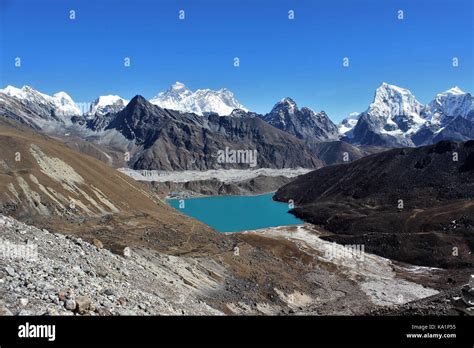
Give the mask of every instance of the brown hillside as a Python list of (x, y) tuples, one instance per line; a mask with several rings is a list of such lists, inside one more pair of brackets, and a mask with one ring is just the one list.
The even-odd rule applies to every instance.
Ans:
[(183, 252), (189, 249), (212, 248), (221, 240), (221, 236), (206, 226), (179, 213), (160, 200), (139, 183), (94, 158), (82, 154), (49, 137), (42, 135), (13, 122), (0, 119), (0, 213), (12, 216), (21, 220), (50, 230), (68, 234), (78, 234), (87, 239), (98, 238), (117, 252), (126, 245), (144, 245), (155, 244), (158, 250)]

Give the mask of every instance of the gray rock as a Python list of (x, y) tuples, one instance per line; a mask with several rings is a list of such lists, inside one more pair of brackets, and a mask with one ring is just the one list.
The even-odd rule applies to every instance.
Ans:
[(30, 311), (25, 309), (21, 309), (17, 314), (19, 316), (31, 316), (33, 313)]
[(116, 294), (115, 290), (111, 289), (112, 288), (108, 288), (106, 289), (105, 289), (103, 293), (108, 296), (115, 296)]
[(16, 273), (15, 270), (11, 267), (5, 267), (5, 272), (6, 270), (7, 274), (13, 277), (17, 274)]
[(131, 257), (131, 249), (129, 247), (125, 247), (123, 250), (123, 256), (126, 257)]
[(46, 314), (52, 316), (59, 315), (59, 312), (54, 308), (48, 308)]
[(76, 309), (76, 302), (74, 300), (68, 299), (65, 304), (65, 308), (72, 311)]
[(3, 302), (0, 302), (0, 316), (12, 316), (13, 314), (4, 304)]

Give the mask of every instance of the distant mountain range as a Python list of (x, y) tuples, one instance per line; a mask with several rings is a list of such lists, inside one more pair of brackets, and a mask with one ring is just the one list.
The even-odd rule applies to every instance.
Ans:
[[(365, 112), (352, 114), (336, 126), (324, 111), (316, 112), (306, 107), (299, 109), (295, 101), (290, 98), (279, 100), (268, 114), (262, 115), (249, 111), (237, 100), (232, 92), (224, 88), (216, 91), (208, 89), (199, 89), (193, 92), (180, 82), (176, 82), (167, 90), (150, 99), (150, 103), (167, 109), (204, 116), (214, 113), (223, 116), (242, 117), (246, 118), (259, 117), (275, 127), (299, 138), (317, 141), (328, 141), (340, 139), (358, 145), (389, 147), (414, 146), (430, 144), (445, 139), (462, 141), (474, 138), (474, 99), (470, 94), (456, 87), (439, 94), (427, 105), (421, 104), (409, 90), (385, 83), (376, 90), (374, 99)], [(116, 95), (99, 96), (84, 113), (66, 92), (61, 92), (49, 96), (26, 85), (20, 89), (12, 86), (0, 90), (0, 109), (10, 116), (41, 129), (47, 121), (68, 123), (68, 118), (75, 116), (91, 118), (121, 111), (129, 101)], [(95, 120), (96, 124), (103, 121)], [(18, 107), (17, 103), (21, 104), (22, 108)]]
[(81, 111), (73, 101), (71, 97), (64, 92), (60, 92), (50, 96), (42, 93), (29, 86), (25, 86), (20, 89), (10, 86), (0, 90), (0, 112), (5, 116), (16, 120), (37, 129), (42, 129), (47, 127), (52, 124), (62, 123), (66, 123), (70, 116), (76, 115), (80, 115)]
[[(324, 112), (316, 113), (305, 107), (299, 109), (289, 97), (279, 101), (267, 115), (260, 115), (246, 110), (233, 98), (233, 94), (225, 90), (216, 91), (202, 90), (191, 92), (183, 85), (176, 82), (168, 91), (159, 94), (159, 102), (169, 106), (171, 102), (187, 101), (181, 109), (199, 107), (199, 114), (159, 107), (157, 97), (149, 101), (138, 95), (129, 102), (118, 96), (111, 95), (98, 97), (82, 115), (76, 109), (68, 114), (47, 98), (39, 99), (34, 96), (44, 95), (28, 86), (18, 90), (8, 86), (7, 91), (13, 90), (18, 93), (7, 93), (0, 89), (0, 113), (35, 128), (57, 135), (74, 134), (95, 144), (115, 150), (114, 159), (119, 152), (131, 154), (129, 166), (136, 169), (177, 170), (231, 168), (248, 169), (241, 163), (217, 163), (216, 154), (226, 148), (238, 151), (258, 151), (258, 168), (316, 168), (327, 164), (338, 163), (344, 160), (344, 153), (348, 153), (351, 161), (367, 153), (348, 144), (342, 145), (338, 139), (337, 127)], [(214, 111), (223, 110), (231, 114), (227, 117)], [(87, 151), (97, 154), (97, 148), (92, 149), (87, 145)], [(200, 101), (193, 104), (189, 100)], [(326, 140), (331, 142), (322, 145)]]
[(463, 92), (460, 88), (455, 87), (437, 95), (428, 105), (421, 104), (409, 90), (384, 83), (376, 90), (374, 100), (366, 111), (356, 116), (354, 115), (342, 122), (341, 127), (343, 139), (355, 144), (391, 147), (416, 146), (435, 143), (441, 140), (455, 140), (462, 141), (474, 139), (474, 99), (470, 93)]
[(216, 164), (215, 153), (228, 147), (240, 150), (259, 151), (259, 167), (279, 168), (290, 167), (316, 167), (353, 160), (384, 148), (426, 145), (445, 140), (465, 141), (474, 138), (474, 109), (472, 96), (456, 87), (439, 94), (427, 105), (420, 104), (409, 90), (384, 83), (376, 90), (374, 100), (364, 112), (352, 114), (339, 125), (334, 124), (324, 111), (316, 112), (306, 107), (299, 108), (293, 99), (285, 98), (277, 102), (269, 113), (262, 115), (248, 110), (237, 101), (233, 93), (225, 89), (215, 91), (204, 89), (193, 92), (178, 82), (148, 101), (140, 96), (134, 97), (130, 102), (116, 95), (100, 96), (83, 111), (65, 91), (49, 96), (28, 86), (20, 89), (10, 86), (0, 91), (0, 113), (36, 129), (59, 135), (71, 133), (120, 152), (128, 152), (133, 155), (129, 164), (132, 168), (175, 170), (227, 168), (241, 168), (234, 163)]
[[(0, 91), (0, 105), (8, 102), (7, 99), (11, 98), (22, 103), (24, 107), (28, 108), (37, 113), (41, 119), (46, 120), (67, 121), (67, 117), (78, 116), (94, 117), (96, 115), (100, 116), (110, 113), (115, 113), (120, 111), (127, 105), (129, 101), (117, 95), (108, 95), (100, 96), (90, 103), (87, 103), (87, 110), (82, 110), (85, 106), (81, 103), (82, 108), (77, 104), (73, 100), (66, 92), (59, 92), (51, 96), (40, 92), (29, 86), (18, 88), (12, 86), (8, 86)], [(176, 82), (167, 90), (150, 99), (150, 102), (163, 108), (184, 112), (194, 113), (200, 116), (211, 113), (216, 113), (222, 116), (229, 115), (236, 109), (247, 111), (245, 107), (237, 101), (233, 93), (225, 88), (216, 91), (208, 89), (199, 89), (193, 92), (180, 82)], [(25, 116), (25, 122), (26, 120), (36, 123), (42, 124), (44, 122), (37, 120), (30, 120)]]

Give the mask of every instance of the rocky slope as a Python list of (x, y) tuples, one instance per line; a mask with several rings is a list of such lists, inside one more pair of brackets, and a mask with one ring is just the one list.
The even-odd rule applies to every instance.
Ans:
[(434, 145), (418, 148), (395, 149), (366, 157), (349, 164), (326, 167), (302, 176), (278, 190), (274, 198), (280, 201), (294, 200), (297, 206), (292, 212), (302, 219), (322, 226), (334, 234), (326, 238), (345, 244), (365, 244), (367, 250), (389, 258), (421, 265), (440, 267), (474, 267), (470, 251), (473, 247), (474, 205), (471, 199), (474, 195), (474, 141), (460, 143), (444, 141)]
[[(361, 314), (378, 307), (429, 296), (434, 290), (417, 285), (427, 280), (407, 281), (393, 273), (385, 281), (403, 286), (405, 298), (381, 299), (369, 292), (378, 289), (370, 282), (360, 283), (361, 273), (374, 274), (387, 273), (388, 261), (370, 262), (351, 272), (347, 265), (341, 268), (338, 260), (326, 259), (321, 263), (321, 245), (331, 245), (315, 237), (316, 231), (304, 229), (304, 237), (299, 237), (303, 229), (267, 233), (219, 234), (199, 222), (182, 215), (162, 202), (147, 188), (99, 161), (71, 150), (55, 140), (15, 123), (0, 120), (0, 145), (6, 155), (0, 163), (1, 213), (35, 226), (30, 227), (6, 217), (0, 218), (0, 237), (4, 251), (12, 248), (35, 247), (38, 253), (36, 261), (11, 256), (0, 259), (0, 290), (3, 301), (0, 312), (16, 314), (74, 314), (95, 315), (124, 314), (279, 314), (301, 313), (336, 314)], [(294, 238), (287, 238), (295, 231)]]
[(79, 238), (55, 234), (20, 223), (8, 217), (0, 216), (0, 240), (5, 250), (8, 245), (10, 250), (24, 248), (28, 251), (29, 258), (5, 257), (0, 258), (0, 313), (18, 315), (148, 315), (152, 314), (175, 315), (189, 314), (198, 315), (210, 315), (223, 314), (218, 310), (211, 307), (201, 300), (199, 296), (208, 296), (223, 286), (217, 280), (225, 275), (225, 269), (211, 260), (175, 257), (144, 249), (127, 250), (126, 256), (117, 255), (102, 247), (97, 240), (94, 246)]
[[(112, 253), (95, 240), (91, 244), (79, 238), (52, 233), (29, 226), (7, 217), (0, 216), (0, 238), (4, 257), (0, 258), (0, 315), (195, 315), (250, 314), (361, 314), (387, 306), (405, 303), (437, 293), (434, 289), (419, 284), (438, 276), (428, 269), (417, 269), (415, 274), (410, 267), (393, 265), (389, 260), (367, 254), (355, 264), (352, 255), (341, 255), (334, 258), (327, 253), (334, 245), (321, 239), (309, 227), (297, 227), (287, 230), (280, 228), (263, 231), (254, 231), (235, 235), (239, 248), (232, 251), (231, 256), (205, 254), (172, 256), (147, 248), (125, 248), (120, 255)], [(405, 279), (416, 275), (418, 283)]]
[[(120, 250), (132, 241), (143, 244), (143, 234), (154, 235), (162, 234), (162, 246), (166, 249), (166, 239), (176, 242), (180, 239), (202, 238), (203, 245), (208, 245), (210, 240), (217, 240), (216, 234), (208, 228), (178, 213), (150, 193), (139, 183), (98, 160), (81, 154), (48, 137), (36, 133), (30, 129), (4, 119), (0, 119), (0, 146), (4, 154), (0, 164), (0, 213), (7, 214), (35, 225), (64, 233), (78, 234), (89, 240), (100, 234), (105, 245), (114, 250)], [(182, 234), (172, 237), (176, 228), (184, 230)], [(191, 226), (195, 226), (192, 233)]]
[(335, 141), (313, 142), (308, 142), (307, 145), (312, 151), (326, 166), (330, 165), (346, 163), (354, 161), (370, 154), (380, 152), (384, 150), (383, 148), (372, 146), (360, 146), (356, 147), (351, 144), (344, 141), (336, 140)]
[(275, 105), (271, 113), (264, 115), (235, 109), (230, 116), (242, 118), (260, 118), (264, 120), (275, 127), (304, 140), (307, 147), (322, 161), (324, 165), (330, 165), (353, 161), (371, 153), (383, 151), (383, 148), (374, 146), (355, 146), (346, 141), (337, 140), (339, 137), (334, 127), (332, 122), (323, 111), (317, 114), (308, 108), (304, 107), (300, 110), (290, 98), (286, 98)]

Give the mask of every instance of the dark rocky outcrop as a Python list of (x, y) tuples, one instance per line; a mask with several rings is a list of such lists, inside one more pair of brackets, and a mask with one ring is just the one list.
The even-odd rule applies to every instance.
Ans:
[(130, 101), (125, 109), (118, 113), (105, 129), (116, 129), (139, 147), (130, 160), (130, 166), (136, 169), (184, 170), (197, 169), (202, 170), (209, 169), (230, 168), (247, 169), (251, 168), (248, 163), (222, 163), (218, 161), (218, 151), (224, 151), (227, 147), (231, 150), (257, 151), (257, 167), (276, 168), (294, 168), (298, 167), (315, 168), (322, 166), (322, 161), (312, 154), (303, 141), (268, 124), (259, 118), (247, 118), (225, 117), (212, 114), (206, 117), (164, 109), (150, 103), (141, 96), (137, 96)]
[(285, 98), (278, 102), (268, 114), (259, 117), (275, 127), (293, 135), (301, 139), (305, 139), (315, 141), (337, 140), (338, 136), (338, 127), (332, 122), (324, 111), (317, 113), (306, 107), (299, 109), (295, 102), (290, 98)]

